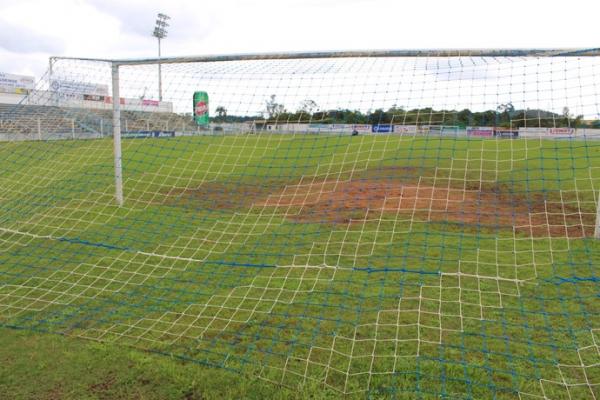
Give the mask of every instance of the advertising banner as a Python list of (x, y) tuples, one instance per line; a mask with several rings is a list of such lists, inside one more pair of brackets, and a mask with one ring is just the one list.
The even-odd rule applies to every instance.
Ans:
[(375, 125), (372, 125), (372, 132), (375, 133), (389, 133), (393, 132), (393, 125), (387, 124), (379, 124)]
[[(112, 104), (112, 97), (110, 96), (105, 96), (104, 100), (106, 104), (107, 103)], [(120, 98), (120, 104), (123, 105), (125, 104), (125, 99), (121, 97)]]
[(490, 137), (494, 136), (494, 128), (492, 127), (467, 127), (467, 135), (469, 136), (484, 137)]
[(158, 107), (159, 105), (159, 101), (157, 100), (144, 99), (143, 101), (142, 99), (142, 105), (145, 106), (149, 106)]
[(575, 134), (575, 129), (573, 128), (548, 128), (548, 133), (551, 135), (570, 136)]
[(406, 134), (411, 135), (413, 135), (417, 133), (417, 126), (415, 125), (394, 125), (393, 127), (393, 131), (394, 133), (398, 133), (402, 135)]
[(329, 130), (332, 132), (343, 132), (348, 131), (349, 133), (351, 128), (350, 125), (342, 124), (332, 124), (330, 125), (329, 126)]
[(105, 96), (95, 95), (84, 94), (83, 96), (83, 100), (90, 101), (95, 101), (104, 102), (105, 100)]
[(536, 137), (547, 136), (548, 132), (547, 128), (540, 128), (530, 127), (524, 128), (526, 127), (523, 127), (519, 128), (519, 135), (522, 137)]
[(150, 138), (154, 137), (156, 138), (175, 137), (175, 131), (170, 131), (148, 130), (140, 130), (138, 131), (126, 131), (122, 132), (122, 138)]
[(109, 94), (109, 90), (108, 85), (85, 82), (74, 81), (68, 80), (52, 79), (50, 82), (50, 90), (61, 93), (73, 93), (106, 96)]
[(570, 137), (575, 135), (576, 131), (574, 128), (552, 128), (530, 127), (523, 127), (519, 128), (519, 132), (520, 136), (525, 137), (558, 137), (556, 136)]
[(361, 133), (370, 133), (372, 129), (371, 125), (365, 124), (361, 124), (357, 125), (353, 125), (351, 126), (351, 130), (354, 131)]
[(516, 138), (520, 135), (518, 130), (504, 129), (500, 129), (496, 128), (494, 136), (502, 138)]
[(83, 95), (78, 93), (57, 93), (57, 98), (61, 100), (62, 101), (74, 101), (79, 102), (83, 100)]
[(29, 91), (34, 89), (35, 83), (35, 78), (31, 76), (18, 75), (5, 73), (0, 73), (0, 92), (8, 93), (27, 94)]
[(417, 133), (420, 134), (426, 135), (430, 133), (430, 129), (429, 125), (419, 125), (421, 126), (417, 126)]
[(326, 124), (309, 124), (308, 127), (308, 132), (312, 132), (316, 133), (323, 132), (329, 132), (330, 130), (330, 125)]

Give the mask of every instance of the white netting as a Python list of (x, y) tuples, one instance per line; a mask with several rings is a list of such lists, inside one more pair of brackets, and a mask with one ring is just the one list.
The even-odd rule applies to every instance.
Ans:
[[(157, 100), (157, 65), (123, 65), (119, 67), (124, 205), (115, 202), (111, 63), (77, 60), (55, 60), (52, 69), (19, 106), (3, 106), (0, 129), (0, 324), (132, 345), (246, 373), (290, 386), (318, 383), (344, 393), (455, 398), (597, 398), (599, 394), (597, 330), (599, 326), (599, 243), (594, 238), (600, 179), (600, 59), (596, 57), (377, 57), (169, 63), (162, 65), (163, 101)], [(196, 91), (208, 92), (209, 125), (195, 123), (192, 99)]]

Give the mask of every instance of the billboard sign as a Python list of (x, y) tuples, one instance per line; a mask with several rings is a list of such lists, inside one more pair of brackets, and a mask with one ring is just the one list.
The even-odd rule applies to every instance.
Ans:
[(137, 130), (135, 131), (126, 131), (122, 132), (122, 137), (125, 138), (160, 138), (175, 137), (175, 131), (170, 131), (148, 130)]
[(372, 128), (371, 125), (364, 124), (360, 124), (358, 125), (352, 125), (352, 131), (355, 131), (361, 133), (370, 133)]
[(375, 133), (389, 133), (393, 132), (393, 125), (387, 124), (379, 124), (375, 125), (372, 125), (372, 132)]
[[(105, 96), (104, 99), (105, 103), (113, 104), (112, 103), (112, 97), (110, 96)], [(122, 97), (120, 97), (120, 104), (123, 105), (125, 104), (125, 99)]]
[(417, 126), (417, 133), (420, 134), (426, 135), (430, 133), (430, 129), (429, 125), (421, 125)]
[(519, 128), (519, 133), (521, 137), (537, 137), (546, 136), (548, 133), (548, 129), (546, 128), (530, 127), (523, 127)]
[(74, 93), (57, 93), (56, 98), (60, 99), (62, 101), (73, 101), (78, 102), (83, 100), (83, 96), (82, 94)]
[(519, 129), (520, 136), (527, 137), (545, 137), (549, 136), (556, 137), (570, 137), (575, 135), (576, 130), (573, 128), (553, 128), (531, 127), (523, 127)]
[(0, 73), (0, 92), (9, 93), (27, 94), (29, 91), (34, 89), (35, 83), (35, 78), (31, 76), (18, 75), (5, 73)]
[(467, 135), (469, 136), (484, 137), (490, 137), (494, 136), (494, 128), (492, 127), (467, 127)]
[(330, 126), (329, 124), (329, 129), (333, 132), (340, 132), (349, 131), (350, 127), (349, 125), (343, 124), (331, 124)]
[(326, 124), (309, 124), (308, 128), (308, 132), (314, 132), (318, 133), (321, 132), (327, 132), (331, 131), (330, 125)]
[(406, 134), (410, 134), (412, 135), (417, 133), (417, 126), (415, 125), (394, 125), (393, 130), (394, 133)]
[(146, 99), (142, 100), (142, 105), (145, 106), (149, 106), (158, 107), (159, 105), (159, 101), (157, 100), (153, 100)]
[(109, 92), (108, 85), (68, 80), (52, 79), (50, 82), (50, 90), (56, 92), (62, 93), (77, 94), (83, 94), (104, 96), (108, 96)]
[(104, 102), (105, 100), (105, 96), (96, 95), (84, 94), (83, 96), (83, 100), (89, 101), (93, 101)]
[(520, 135), (518, 130), (504, 129), (500, 129), (496, 128), (494, 135), (494, 136), (502, 138), (516, 138)]
[(575, 134), (575, 129), (573, 128), (548, 128), (548, 132), (551, 136), (552, 135), (571, 136)]

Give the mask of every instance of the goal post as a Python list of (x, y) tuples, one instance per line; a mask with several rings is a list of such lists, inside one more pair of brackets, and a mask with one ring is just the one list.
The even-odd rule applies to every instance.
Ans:
[(119, 77), (119, 68), (118, 64), (113, 63), (111, 67), (112, 79), (112, 108), (113, 116), (112, 120), (113, 124), (114, 160), (115, 180), (115, 199), (118, 205), (122, 206), (124, 202), (123, 197), (122, 157), (121, 138), (121, 117), (120, 106)]
[[(112, 79), (113, 133), (115, 145), (115, 197), (118, 205), (123, 205), (120, 131), (121, 133), (120, 114), (120, 106), (118, 92), (118, 72), (119, 66), (174, 65), (263, 61), (301, 60), (367, 59), (379, 59), (392, 58), (405, 59), (409, 58), (456, 59), (477, 58), (494, 59), (499, 57), (508, 59), (521, 58), (537, 59), (542, 58), (563, 58), (600, 57), (600, 48), (564, 48), (560, 49), (449, 49), (377, 50), (306, 52), (265, 53), (172, 57), (114, 60), (86, 58), (50, 57), (50, 74), (52, 69), (52, 62), (56, 60), (65, 60), (112, 63)], [(432, 125), (429, 130), (454, 132), (458, 132), (459, 127), (451, 126), (436, 126)], [(596, 230), (595, 237), (600, 238), (600, 215), (596, 222)], [(532, 122), (529, 127), (536, 128), (536, 123)], [(549, 126), (556, 125), (555, 119)]]
[(596, 239), (600, 239), (600, 191), (598, 194), (598, 199), (596, 208), (597, 214), (596, 212), (596, 217), (595, 232), (594, 236)]

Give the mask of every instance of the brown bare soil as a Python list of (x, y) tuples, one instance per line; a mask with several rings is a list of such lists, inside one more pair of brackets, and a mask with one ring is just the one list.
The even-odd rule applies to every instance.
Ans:
[(593, 235), (594, 213), (581, 211), (576, 203), (564, 203), (559, 200), (546, 201), (538, 194), (519, 195), (496, 187), (476, 189), (444, 187), (413, 183), (361, 179), (341, 181), (317, 181), (286, 186), (281, 192), (270, 195), (257, 205), (279, 208), (296, 222), (361, 223), (366, 219), (390, 218), (396, 215), (398, 219), (410, 219), (417, 221), (451, 222), (474, 229), (510, 230), (536, 237), (566, 237), (575, 238)]
[(167, 204), (195, 208), (204, 208), (214, 210), (233, 210), (249, 208), (256, 200), (267, 196), (271, 193), (284, 187), (283, 183), (265, 181), (254, 184), (239, 183), (233, 182), (226, 183), (214, 182), (207, 182), (196, 188), (183, 189), (179, 188), (173, 188), (167, 193), (163, 204)]
[(305, 223), (349, 224), (362, 223), (367, 219), (393, 218), (429, 222), (447, 222), (472, 231), (484, 230), (489, 231), (507, 230), (533, 237), (560, 237), (579, 238), (594, 235), (594, 211), (580, 209), (578, 202), (546, 194), (513, 192), (509, 187), (471, 182), (463, 187), (455, 187), (463, 181), (436, 180), (418, 177), (425, 172), (407, 168), (388, 168), (362, 172), (353, 178), (325, 179), (306, 177), (299, 182), (287, 185), (281, 181), (265, 181), (255, 185), (227, 183), (207, 183), (195, 189), (171, 190), (168, 194), (169, 203), (173, 204), (219, 210), (247, 209), (251, 207), (272, 207), (294, 222)]

